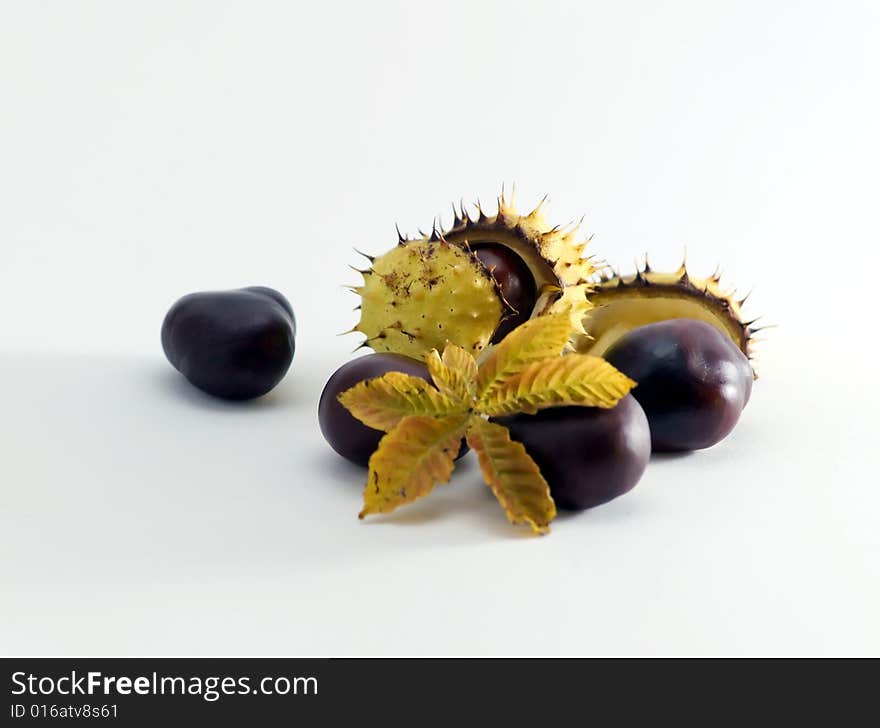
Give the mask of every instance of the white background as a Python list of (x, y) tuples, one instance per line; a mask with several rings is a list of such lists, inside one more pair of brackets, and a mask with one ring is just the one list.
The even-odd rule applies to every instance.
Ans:
[[(880, 652), (880, 494), (877, 446), (877, 324), (880, 8), (875, 2), (554, 2), (313, 3), (309, 2), (3, 2), (0, 19), (0, 653), (17, 654), (848, 654)], [(322, 384), (359, 341), (335, 335), (356, 322), (352, 246), (378, 253), (395, 244), (394, 222), (409, 232), (448, 212), (453, 199), (492, 201), (503, 183), (515, 183), (523, 207), (550, 193), (552, 222), (584, 218), (593, 252), (626, 269), (647, 249), (655, 267), (674, 267), (686, 246), (695, 273), (707, 274), (720, 260), (729, 283), (754, 291), (749, 311), (774, 324), (759, 351), (760, 379), (739, 428), (722, 445), (688, 456), (655, 459), (635, 491), (600, 509), (558, 519), (549, 538), (533, 538), (508, 525), (468, 457), (451, 485), (395, 516), (357, 522), (363, 472), (337, 458), (320, 438), (315, 410)], [(166, 309), (184, 292), (255, 284), (276, 286), (291, 299), (300, 321), (296, 357), (289, 376), (274, 393), (249, 406), (223, 404), (192, 390), (161, 356), (159, 328)]]

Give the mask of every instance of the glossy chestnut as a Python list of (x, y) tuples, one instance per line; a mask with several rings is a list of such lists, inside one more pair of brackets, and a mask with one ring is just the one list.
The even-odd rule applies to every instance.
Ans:
[(521, 257), (508, 247), (490, 243), (474, 245), (474, 253), (481, 262), (491, 273), (497, 282), (505, 302), (514, 310), (507, 312), (507, 316), (501, 322), (492, 339), (492, 343), (497, 343), (512, 330), (529, 319), (536, 302), (536, 287), (534, 277)]
[[(334, 372), (325, 385), (319, 401), (318, 414), (320, 430), (328, 443), (340, 455), (354, 463), (366, 467), (384, 433), (367, 426), (354, 417), (337, 399), (340, 394), (362, 381), (375, 378), (393, 370), (431, 381), (427, 366), (416, 360), (399, 354), (377, 353), (356, 358), (348, 362)], [(464, 447), (459, 457), (467, 451)]]
[(230, 400), (247, 400), (266, 394), (282, 380), (291, 365), (295, 350), (296, 323), (291, 305), (284, 296), (275, 290), (262, 286), (225, 291), (194, 292), (179, 299), (166, 314), (161, 330), (161, 342), (168, 361), (193, 385), (211, 395)]
[(558, 508), (576, 510), (590, 508), (611, 500), (631, 490), (642, 477), (650, 456), (650, 434), (646, 415), (632, 395), (627, 395), (614, 408), (570, 407), (547, 408), (533, 415), (519, 414), (497, 419), (499, 423), (507, 427), (513, 440), (520, 442), (539, 467), (550, 488), (551, 494)]
[(748, 359), (733, 342), (713, 325), (693, 319), (672, 319), (633, 329), (612, 345), (605, 354), (606, 359), (638, 383), (632, 393), (644, 409), (650, 424), (653, 449), (657, 451), (683, 451), (707, 448), (719, 442), (733, 430), (751, 393), (753, 372)]

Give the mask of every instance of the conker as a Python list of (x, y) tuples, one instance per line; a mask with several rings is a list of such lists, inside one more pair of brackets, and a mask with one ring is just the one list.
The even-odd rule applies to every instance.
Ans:
[(504, 318), (492, 338), (492, 343), (496, 343), (502, 339), (511, 331), (529, 319), (536, 302), (536, 288), (534, 276), (522, 258), (509, 248), (500, 244), (487, 243), (474, 245), (473, 252), (494, 277), (506, 302), (513, 308), (513, 312), (508, 311), (508, 316)]
[[(356, 358), (343, 365), (328, 380), (321, 395), (318, 407), (319, 426), (326, 440), (337, 453), (352, 462), (366, 467), (372, 454), (377, 448), (384, 433), (369, 427), (353, 416), (337, 399), (340, 394), (362, 381), (378, 377), (388, 372), (395, 371), (431, 381), (430, 375), (425, 364), (404, 355), (385, 353), (377, 353)], [(466, 451), (466, 446), (459, 453), (460, 458)]]
[(507, 427), (513, 440), (520, 442), (538, 466), (550, 488), (551, 494), (558, 508), (572, 510), (581, 510), (605, 503), (631, 490), (641, 478), (649, 459), (651, 450), (648, 421), (642, 409), (632, 395), (626, 395), (615, 407), (608, 409), (575, 406), (544, 409), (533, 415), (517, 414), (498, 419), (498, 423)]
[(731, 432), (750, 396), (754, 373), (748, 359), (729, 337), (710, 324), (694, 319), (671, 319), (637, 328), (627, 333), (611, 346), (605, 354), (607, 360), (638, 383), (632, 394), (643, 407), (650, 423), (652, 446), (655, 451), (683, 451), (707, 448), (717, 443)]
[(179, 299), (166, 314), (161, 330), (161, 342), (168, 361), (193, 385), (211, 395), (230, 400), (247, 400), (266, 394), (280, 382), (290, 367), (295, 350), (296, 323), (291, 305), (283, 295), (273, 289), (262, 287), (252, 287), (234, 290), (191, 293)]

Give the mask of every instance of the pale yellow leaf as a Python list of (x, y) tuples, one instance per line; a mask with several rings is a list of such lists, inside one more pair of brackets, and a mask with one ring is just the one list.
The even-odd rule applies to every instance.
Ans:
[(426, 364), (437, 388), (444, 394), (451, 398), (470, 405), (473, 401), (475, 394), (477, 367), (475, 359), (471, 354), (455, 344), (448, 343), (444, 350), (442, 359), (436, 350), (432, 350), (426, 357)]
[(572, 329), (570, 318), (566, 313), (535, 317), (516, 328), (499, 343), (480, 367), (477, 379), (477, 393), (481, 403), (484, 398), (492, 396), (492, 392), (532, 362), (560, 355), (569, 340)]
[(484, 478), (503, 508), (509, 520), (514, 524), (527, 523), (535, 532), (546, 533), (549, 529), (549, 523), (556, 517), (556, 508), (548, 486), (536, 464), (528, 454), (522, 444), (511, 440), (507, 428), (474, 416), (467, 432), (467, 443), (477, 453)]
[(531, 414), (548, 407), (577, 405), (594, 407), (611, 408), (632, 389), (636, 383), (599, 356), (570, 354), (531, 363), (517, 374), (483, 398), (481, 412), (492, 417), (520, 412)]
[(452, 343), (448, 343), (444, 349), (442, 357), (444, 364), (451, 369), (460, 373), (468, 380), (475, 380), (477, 375), (478, 369), (476, 361), (473, 355), (462, 347)]
[(383, 437), (377, 449), (370, 458), (368, 478), (364, 493), (364, 505), (359, 518), (370, 514), (389, 512), (404, 504), (411, 502), (428, 494), (436, 484), (449, 481), (470, 416), (465, 414), (439, 418), (424, 416), (411, 416), (402, 420), (397, 427)]
[(379, 377), (361, 382), (339, 395), (339, 400), (355, 417), (368, 426), (378, 430), (390, 431), (404, 418), (411, 415), (444, 416), (464, 412), (462, 404), (441, 393), (431, 384), (421, 378), (397, 372), (389, 372)]

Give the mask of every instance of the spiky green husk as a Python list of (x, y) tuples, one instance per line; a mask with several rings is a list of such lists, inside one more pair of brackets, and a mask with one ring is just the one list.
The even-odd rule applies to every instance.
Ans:
[[(486, 346), (504, 318), (514, 313), (497, 286), (472, 285), (473, 290), (433, 287), (433, 301), (438, 301), (427, 314), (437, 329), (430, 334), (410, 318), (427, 312), (407, 296), (401, 301), (402, 281), (412, 281), (415, 291), (420, 290), (420, 282), (437, 273), (441, 267), (434, 266), (430, 275), (421, 269), (421, 264), (402, 263), (402, 254), (396, 251), (414, 246), (424, 252), (437, 245), (449, 245), (461, 251), (491, 279), (491, 275), (470, 252), (473, 247), (492, 243), (508, 247), (523, 260), (534, 278), (537, 297), (530, 317), (567, 311), (572, 323), (572, 347), (584, 337), (582, 322), (590, 306), (587, 297), (595, 269), (591, 260), (583, 255), (585, 243), (576, 240), (578, 226), (550, 227), (542, 214), (546, 198), (528, 215), (520, 215), (502, 193), (495, 215), (487, 215), (478, 203), (473, 216), (463, 206), (454, 210), (454, 221), (447, 230), (432, 229), (432, 234), (413, 239), (399, 235), (399, 248), (374, 260), (371, 271), (365, 271), (365, 285), (355, 290), (362, 295), (361, 321), (355, 329), (367, 335), (366, 345), (376, 350), (402, 353), (419, 358), (433, 347), (441, 336), (470, 350), (479, 350)], [(388, 276), (394, 274), (397, 285), (380, 285)], [(399, 314), (404, 307), (412, 315), (404, 320)], [(444, 310), (443, 299), (453, 304), (452, 311)], [(385, 271), (376, 278), (377, 264)]]
[(471, 216), (463, 204), (457, 209), (453, 206), (454, 220), (452, 226), (443, 231), (433, 230), (427, 240), (445, 240), (464, 247), (486, 244), (499, 244), (510, 248), (522, 258), (534, 277), (538, 294), (532, 317), (552, 313), (570, 312), (574, 337), (583, 335), (582, 320), (591, 306), (587, 299), (595, 269), (592, 259), (583, 255), (587, 241), (578, 242), (577, 235), (579, 224), (550, 227), (544, 216), (546, 197), (528, 214), (521, 215), (517, 212), (513, 199), (508, 200), (503, 193), (497, 201), (497, 213), (489, 216), (478, 203), (475, 215)]
[(502, 300), (494, 280), (470, 251), (444, 241), (416, 241), (399, 245), (384, 255), (373, 259), (371, 268), (362, 272), (364, 284), (355, 290), (361, 295), (361, 319), (355, 330), (362, 332), (367, 338), (364, 344), (379, 352), (395, 352), (419, 359), (432, 349), (442, 350), (449, 340), (477, 355), (488, 344), (502, 317)]
[(754, 326), (755, 320), (746, 321), (741, 309), (748, 295), (737, 299), (735, 291), (726, 291), (722, 288), (718, 272), (707, 278), (698, 278), (690, 275), (684, 262), (674, 273), (659, 273), (652, 270), (646, 260), (644, 268), (629, 276), (605, 272), (589, 296), (593, 307), (584, 320), (584, 327), (590, 337), (579, 342), (579, 351), (601, 356), (622, 336), (634, 328), (674, 318), (691, 318), (709, 323), (726, 335), (752, 360), (754, 335), (759, 329)]

